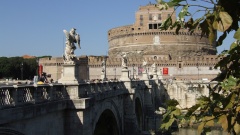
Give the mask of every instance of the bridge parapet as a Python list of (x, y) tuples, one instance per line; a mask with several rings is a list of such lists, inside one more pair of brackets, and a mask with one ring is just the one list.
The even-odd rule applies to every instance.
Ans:
[[(98, 83), (84, 83), (79, 85), (79, 98), (94, 98), (99, 99), (106, 98), (106, 96), (113, 96), (117, 94), (122, 94), (122, 92), (127, 92), (127, 91), (126, 87), (125, 87), (123, 82), (100, 82)], [(101, 97), (103, 98), (100, 98)]]
[(59, 84), (53, 84), (55, 85), (49, 84), (45, 84), (43, 85), (24, 85), (0, 86), (0, 109), (1, 109), (18, 106), (26, 105), (30, 104), (34, 104), (52, 101), (59, 100), (63, 100), (68, 98), (68, 96), (63, 85)]
[(124, 87), (124, 82), (101, 82), (99, 83), (84, 83), (72, 85), (54, 84), (31, 85), (11, 85), (0, 86), (0, 109), (1, 109), (18, 106), (33, 104), (48, 102), (50, 102), (56, 100), (73, 99), (90, 98), (94, 98), (99, 99), (106, 98), (106, 96), (114, 96), (119, 94), (123, 94), (123, 92), (127, 92), (127, 90), (125, 86)]

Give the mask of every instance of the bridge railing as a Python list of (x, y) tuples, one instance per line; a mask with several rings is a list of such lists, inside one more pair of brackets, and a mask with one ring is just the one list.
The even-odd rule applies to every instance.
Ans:
[(79, 87), (79, 91), (80, 95), (78, 96), (81, 98), (88, 97), (98, 94), (106, 92), (120, 90), (124, 90), (126, 89), (123, 82), (100, 82), (98, 83), (88, 83), (80, 84)]
[[(68, 85), (58, 84), (43, 84), (41, 85), (10, 85), (0, 86), (0, 109), (23, 105), (36, 104), (46, 102), (50, 102), (50, 101), (67, 99), (71, 98), (69, 94), (70, 91), (65, 87), (68, 87)], [(76, 96), (76, 98), (80, 98), (93, 97), (101, 95), (106, 95), (110, 96), (115, 94), (119, 94), (123, 92), (127, 92), (127, 88), (125, 87), (124, 82), (118, 81), (120, 82), (111, 82), (89, 83), (83, 83), (77, 84), (78, 88), (78, 92), (76, 93), (80, 93)], [(135, 87), (139, 86), (139, 82), (133, 82)]]
[(59, 84), (55, 84), (53, 85), (49, 84), (46, 84), (42, 85), (24, 85), (0, 86), (0, 109), (17, 106), (31, 104), (35, 104), (45, 102), (50, 102), (48, 101), (67, 99), (67, 97), (68, 97), (65, 89), (63, 85)]

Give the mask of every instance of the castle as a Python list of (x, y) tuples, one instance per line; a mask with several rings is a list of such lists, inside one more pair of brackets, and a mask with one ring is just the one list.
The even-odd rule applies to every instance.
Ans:
[[(106, 78), (111, 79), (119, 79), (121, 74), (121, 58), (120, 54), (123, 52), (128, 52), (128, 62), (129, 78), (140, 79), (142, 75), (142, 66), (143, 60), (147, 62), (147, 71), (150, 78), (152, 73), (151, 69), (151, 65), (156, 64), (158, 77), (159, 76), (164, 79), (189, 80), (198, 80), (206, 79), (210, 80), (216, 77), (216, 75), (221, 71), (218, 69), (214, 69), (214, 65), (222, 58), (217, 58), (216, 51), (217, 53), (216, 46), (210, 44), (207, 37), (202, 37), (200, 31), (196, 31), (192, 34), (186, 29), (181, 29), (177, 35), (174, 30), (160, 31), (159, 28), (164, 20), (171, 15), (173, 22), (176, 18), (173, 8), (161, 11), (153, 4), (149, 4), (145, 6), (140, 6), (135, 15), (135, 24), (123, 26), (111, 29), (108, 32), (108, 39), (109, 47), (108, 56), (83, 56), (79, 57), (79, 63), (80, 67), (79, 74), (82, 76), (78, 79), (84, 80), (101, 79), (102, 63), (106, 59)], [(39, 62), (43, 67), (43, 71), (51, 74), (54, 80), (61, 78), (61, 66), (63, 62), (62, 58), (42, 58)]]

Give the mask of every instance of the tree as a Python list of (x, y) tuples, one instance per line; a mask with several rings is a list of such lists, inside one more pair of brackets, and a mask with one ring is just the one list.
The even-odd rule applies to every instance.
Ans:
[(34, 75), (36, 75), (36, 71), (38, 66), (38, 64), (36, 60), (36, 58), (24, 59), (21, 57), (9, 57), (11, 58), (4, 57), (0, 57), (0, 78), (15, 78), (13, 79), (19, 78), (20, 80), (21, 76), (21, 72), (23, 72), (23, 79), (33, 79)]
[(9, 61), (7, 57), (0, 57), (0, 79), (4, 77), (9, 77), (6, 75), (10, 74), (9, 70), (8, 69), (10, 68), (9, 63)]
[[(168, 104), (167, 113), (164, 114), (163, 121), (161, 128), (167, 130), (175, 120), (180, 121), (188, 118), (190, 126), (193, 121), (199, 124), (198, 128), (199, 134), (205, 134), (216, 122), (221, 125), (224, 130), (235, 135), (240, 133), (240, 59), (240, 30), (239, 26), (240, 22), (240, 0), (171, 0), (167, 2), (158, 0), (156, 5), (161, 10), (167, 9), (172, 6), (176, 10), (181, 9), (178, 15), (176, 22), (172, 22), (171, 16), (164, 21), (160, 27), (159, 30), (175, 29), (177, 34), (182, 29), (188, 29), (191, 34), (196, 30), (201, 30), (201, 36), (207, 36), (212, 45), (221, 46), (224, 40), (230, 32), (235, 32), (234, 36), (235, 40), (230, 46), (228, 50), (225, 50), (218, 56), (222, 58), (214, 68), (220, 67), (221, 72), (216, 79), (219, 83), (214, 87), (209, 87), (209, 97), (204, 96), (200, 97), (197, 104), (190, 108), (189, 108), (187, 114), (182, 116), (177, 107), (178, 103), (176, 100), (171, 100)], [(196, 17), (197, 13), (201, 13), (200, 17)], [(217, 34), (221, 34), (216, 41)]]

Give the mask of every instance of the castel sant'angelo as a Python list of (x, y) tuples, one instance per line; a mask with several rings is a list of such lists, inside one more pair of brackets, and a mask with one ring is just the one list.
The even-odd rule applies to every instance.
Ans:
[[(127, 25), (113, 28), (108, 31), (108, 41), (109, 45), (108, 56), (79, 56), (79, 73), (82, 80), (95, 79), (101, 79), (102, 63), (106, 59), (106, 77), (109, 79), (120, 78), (122, 66), (121, 61), (121, 53), (125, 52), (128, 54), (127, 59), (127, 64), (130, 78), (141, 79), (143, 61), (146, 61), (147, 65), (146, 65), (149, 76), (151, 76), (152, 70), (151, 66), (154, 64), (157, 68), (157, 74), (163, 78), (173, 78), (180, 80), (213, 79), (219, 73), (219, 69), (214, 69), (214, 65), (221, 59), (216, 56), (217, 51), (215, 45), (210, 44), (207, 37), (201, 37), (200, 31), (195, 31), (194, 33), (190, 34), (187, 29), (181, 29), (177, 35), (174, 30), (160, 31), (158, 28), (166, 18), (170, 16), (173, 12), (173, 9), (164, 10), (160, 11), (154, 4), (149, 4), (145, 6), (140, 6), (135, 15), (135, 23), (131, 25)], [(39, 62), (43, 67), (43, 71), (52, 75), (53, 80), (58, 80), (61, 76), (61, 64), (63, 64), (62, 58), (42, 58)], [(175, 12), (172, 16), (172, 20), (175, 21), (176, 17)]]

